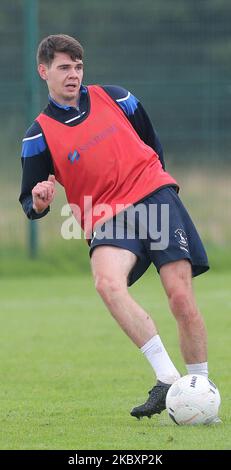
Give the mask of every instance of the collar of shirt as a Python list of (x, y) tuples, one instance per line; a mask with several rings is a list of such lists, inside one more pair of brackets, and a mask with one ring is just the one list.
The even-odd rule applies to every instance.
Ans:
[[(49, 95), (48, 96), (49, 102), (56, 106), (57, 107), (63, 110), (68, 111), (71, 109), (79, 110), (79, 106), (75, 107), (66, 105), (62, 105), (57, 102)], [(81, 85), (80, 90), (79, 103), (83, 94), (84, 96), (87, 92), (87, 88), (85, 86)]]

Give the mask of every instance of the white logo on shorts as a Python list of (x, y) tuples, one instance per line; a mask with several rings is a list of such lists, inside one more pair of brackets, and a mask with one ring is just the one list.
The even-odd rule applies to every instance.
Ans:
[(174, 233), (175, 233), (175, 237), (179, 244), (180, 244), (180, 248), (186, 250), (184, 251), (188, 251), (186, 247), (188, 247), (188, 242), (186, 234), (183, 229), (178, 228)]

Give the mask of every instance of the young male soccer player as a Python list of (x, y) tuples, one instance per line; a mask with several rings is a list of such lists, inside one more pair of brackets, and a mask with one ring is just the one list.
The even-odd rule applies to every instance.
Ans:
[[(54, 197), (56, 179), (64, 187), (68, 202), (80, 208), (77, 217), (91, 241), (90, 246), (91, 265), (97, 291), (120, 326), (129, 337), (140, 349), (152, 366), (157, 380), (145, 403), (132, 409), (131, 415), (135, 417), (150, 416), (165, 409), (165, 398), (170, 385), (179, 378), (180, 374), (173, 364), (149, 315), (128, 293), (128, 287), (140, 277), (153, 262), (158, 272), (178, 327), (180, 347), (188, 372), (208, 376), (206, 332), (203, 320), (196, 303), (192, 287), (192, 278), (208, 270), (207, 257), (199, 236), (188, 214), (178, 196), (178, 185), (172, 176), (165, 171), (161, 145), (149, 119), (140, 102), (129, 91), (117, 86), (83, 85), (83, 49), (77, 39), (62, 34), (45, 37), (39, 45), (37, 56), (39, 76), (47, 83), (49, 94), (49, 104), (35, 120), (23, 139), (22, 160), (23, 173), (20, 201), (29, 219), (37, 219), (46, 215)], [(168, 243), (161, 244), (153, 234), (152, 207), (156, 208), (156, 232), (161, 233), (162, 208), (168, 208), (165, 230)], [(92, 211), (86, 203), (86, 197), (91, 198)], [(106, 212), (102, 217), (102, 206)], [(130, 217), (134, 208), (134, 218)]]

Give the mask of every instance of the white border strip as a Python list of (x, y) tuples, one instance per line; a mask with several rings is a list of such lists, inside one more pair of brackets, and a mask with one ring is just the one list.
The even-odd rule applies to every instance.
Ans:
[(81, 117), (87, 112), (85, 111), (83, 112), (79, 115), (64, 122), (67, 123), (68, 123), (80, 118)]
[(31, 140), (38, 138), (42, 136), (42, 133), (40, 133), (36, 135), (31, 137), (25, 138), (24, 137), (23, 142)]
[(116, 102), (119, 102), (127, 100), (130, 96), (131, 94), (129, 91), (128, 94), (126, 97), (119, 99), (116, 100)]

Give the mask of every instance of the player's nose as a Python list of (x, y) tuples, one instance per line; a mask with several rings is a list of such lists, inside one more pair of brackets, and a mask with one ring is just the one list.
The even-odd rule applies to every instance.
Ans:
[(70, 77), (75, 77), (73, 78), (78, 77), (78, 70), (77, 72), (76, 68), (73, 67), (70, 71)]

